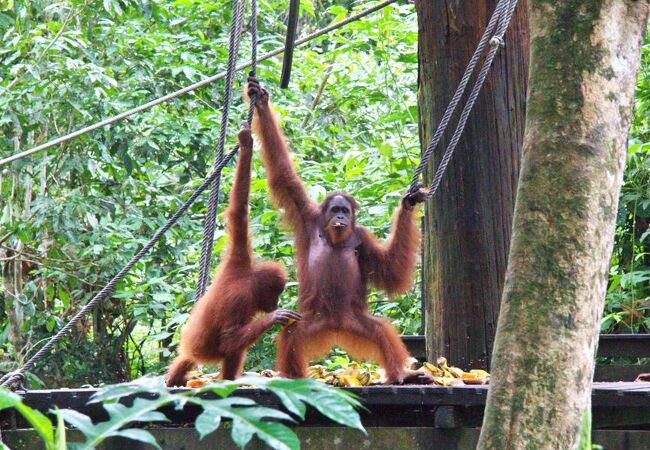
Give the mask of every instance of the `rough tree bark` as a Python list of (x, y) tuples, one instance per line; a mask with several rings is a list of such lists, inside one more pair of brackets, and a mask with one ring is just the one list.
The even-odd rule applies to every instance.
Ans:
[(599, 327), (606, 289), (608, 265), (613, 244), (615, 219), (626, 154), (626, 149), (641, 42), (646, 29), (649, 0), (570, 0), (559, 2), (547, 0), (528, 0), (531, 40), (530, 74), (523, 159), (517, 195), (511, 249), (492, 363), (492, 378), (479, 449), (569, 449), (575, 447), (583, 419), (590, 407), (590, 392)]
[[(440, 354), (449, 357), (454, 364), (463, 367), (488, 368), (493, 343), (506, 269), (515, 194), (523, 139), (528, 50), (528, 36), (525, 5), (522, 1), (506, 36), (506, 46), (499, 54), (471, 115), (466, 129), (433, 203), (427, 205), (424, 218), (423, 297), (428, 356), (431, 361)], [(496, 0), (416, 0), (419, 28), (419, 84), (420, 136), (423, 147), (428, 144), (495, 7)], [(441, 148), (425, 173), (425, 181), (429, 182), (442, 154)]]

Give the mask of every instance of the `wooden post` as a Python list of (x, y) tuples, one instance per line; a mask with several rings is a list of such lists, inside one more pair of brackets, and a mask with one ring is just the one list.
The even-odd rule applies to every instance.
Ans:
[[(523, 136), (529, 41), (526, 19), (526, 4), (523, 0), (519, 5), (506, 36), (506, 44), (498, 56), (468, 122), (466, 129), (436, 196), (426, 208), (424, 217), (423, 290), (428, 359), (444, 354), (452, 364), (468, 368), (487, 368), (490, 361), (505, 274)], [(419, 85), (420, 135), (423, 149), (428, 144), (495, 7), (496, 0), (416, 0), (419, 28)], [(425, 181), (430, 181), (435, 168), (432, 163), (425, 172)], [(442, 153), (441, 147), (435, 154), (435, 167)]]

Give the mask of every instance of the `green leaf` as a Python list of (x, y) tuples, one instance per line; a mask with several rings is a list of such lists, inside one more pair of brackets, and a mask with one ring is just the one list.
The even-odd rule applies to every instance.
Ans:
[[(257, 422), (255, 428), (252, 428), (249, 423), (238, 421), (233, 426), (233, 439), (241, 448), (250, 440), (249, 433), (255, 433), (258, 437), (269, 445), (269, 447), (275, 450), (298, 450), (301, 446), (298, 438), (292, 430), (283, 424), (274, 422)], [(246, 442), (242, 445), (238, 441)], [(241, 429), (235, 430), (235, 426)], [(249, 438), (244, 440), (244, 436)], [(237, 432), (237, 438), (234, 436)]]
[(95, 403), (112, 400), (115, 400), (123, 397), (140, 393), (159, 393), (161, 392), (166, 395), (167, 391), (163, 378), (164, 377), (143, 377), (127, 383), (122, 383), (108, 386), (93, 394), (88, 403)]
[(359, 415), (349, 403), (342, 402), (341, 399), (329, 394), (321, 393), (317, 393), (309, 403), (310, 405), (314, 407), (321, 413), (327, 417), (341, 424), (362, 431), (365, 435), (366, 433), (365, 429), (362, 424)]
[(203, 439), (207, 435), (217, 430), (221, 422), (221, 416), (214, 414), (208, 409), (204, 409), (204, 410), (197, 418), (195, 422), (195, 427), (201, 439)]
[(16, 406), (21, 400), (20, 396), (4, 388), (0, 388), (0, 411), (7, 408)]
[[(273, 419), (292, 421), (291, 417), (284, 413), (273, 409), (257, 406), (253, 400), (239, 397), (231, 397), (223, 399), (209, 400), (192, 397), (187, 397), (188, 401), (202, 406), (204, 410), (202, 415), (226, 417), (233, 420), (231, 436), (236, 444), (243, 448), (249, 442), (253, 435), (257, 435), (261, 440), (277, 442), (279, 436), (286, 436), (285, 432), (278, 428), (274, 427), (269, 428), (264, 420), (272, 418)], [(202, 430), (198, 432), (203, 436), (217, 428), (211, 429), (212, 425), (206, 417), (201, 420)], [(290, 448), (291, 439), (285, 443), (281, 442), (277, 444), (280, 449)]]
[(286, 399), (288, 396), (290, 404), (295, 404), (298, 400), (315, 408), (325, 416), (339, 423), (359, 430), (365, 433), (365, 429), (355, 408), (361, 408), (361, 405), (352, 394), (332, 387), (315, 380), (285, 380), (279, 379), (269, 382), (267, 388), (276, 394), (281, 391), (283, 395), (278, 397), (291, 412), (291, 406), (287, 404)]
[(54, 441), (54, 450), (66, 450), (66, 430), (63, 415), (57, 406), (54, 411), (57, 421), (55, 434)]
[[(95, 424), (90, 423), (88, 418), (80, 414), (69, 414), (69, 410), (64, 410), (64, 418), (70, 423), (78, 427), (87, 439), (80, 448), (87, 449), (93, 449), (109, 437), (119, 435), (123, 427), (134, 422), (153, 422), (168, 421), (167, 417), (156, 410), (176, 401), (175, 397), (161, 389), (158, 393), (158, 398), (153, 400), (140, 398), (136, 398), (131, 406), (126, 406), (118, 403), (104, 404), (105, 409), (109, 415), (109, 420)], [(149, 439), (145, 435), (137, 432), (128, 432), (139, 439)]]
[(60, 412), (62, 416), (65, 421), (79, 430), (82, 434), (86, 435), (90, 435), (94, 426), (91, 419), (86, 415), (71, 409), (61, 409)]

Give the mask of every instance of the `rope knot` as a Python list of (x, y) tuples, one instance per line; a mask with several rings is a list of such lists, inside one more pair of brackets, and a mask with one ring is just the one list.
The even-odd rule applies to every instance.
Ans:
[(6, 374), (5, 375), (2, 380), (2, 386), (7, 387), (13, 390), (17, 388), (21, 388), (21, 390), (26, 390), (24, 385), (25, 377), (24, 373), (19, 370), (15, 370)]
[(489, 42), (490, 46), (495, 47), (504, 47), (505, 45), (505, 43), (503, 37), (499, 36), (493, 36), (490, 40)]

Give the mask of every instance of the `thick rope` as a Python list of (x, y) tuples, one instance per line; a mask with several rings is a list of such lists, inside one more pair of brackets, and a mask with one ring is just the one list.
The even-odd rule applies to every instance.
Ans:
[[(206, 86), (219, 80), (226, 76), (226, 72), (224, 71), (176, 91), (101, 121), (52, 140), (32, 148), (0, 160), (0, 167), (14, 161), (69, 141), (75, 138), (108, 125), (115, 123), (133, 115)], [(349, 24), (399, 1), (400, 0), (385, 0), (376, 5), (308, 35), (296, 41), (295, 45), (299, 46)], [(283, 46), (263, 54), (254, 61), (258, 63), (280, 54), (284, 52), (285, 47)], [(237, 71), (250, 67), (252, 62), (247, 62), (237, 66)]]
[[(257, 5), (257, 0), (251, 0), (251, 21), (250, 25), (251, 41), (251, 68), (249, 75), (253, 77), (257, 77), (257, 52), (258, 42), (257, 19), (258, 14)], [(252, 126), (256, 98), (249, 98), (249, 107), (247, 117), (247, 121), (250, 126)]]
[[(232, 19), (229, 43), (229, 52), (221, 123), (220, 134), (217, 146), (217, 157), (214, 165), (218, 165), (223, 157), (228, 126), (230, 105), (236, 68), (244, 6), (244, 0), (233, 0), (232, 7)], [(207, 205), (207, 210), (205, 218), (198, 280), (194, 299), (198, 300), (205, 292), (209, 278), (213, 245), (220, 186), (220, 176), (218, 176), (212, 184)]]
[(66, 325), (53, 336), (19, 369), (5, 374), (0, 380), (1, 387), (13, 386), (24, 379), (24, 373), (30, 369), (41, 359), (64, 337), (101, 301), (108, 297), (116, 285), (139, 261), (157, 242), (163, 235), (167, 231), (176, 223), (203, 191), (207, 189), (220, 174), (222, 170), (232, 158), (239, 148), (234, 147), (222, 160), (208, 177), (192, 194), (189, 198), (173, 215), (133, 257), (109, 282), (106, 286), (89, 301), (86, 305), (82, 307)]
[(460, 100), (488, 42), (490, 47), (476, 80), (459, 118), (455, 131), (442, 157), (430, 186), (427, 198), (433, 197), (437, 190), (455, 149), (462, 135), (470, 113), (474, 105), (486, 78), (490, 70), (496, 54), (504, 42), (503, 38), (514, 13), (518, 0), (500, 0), (497, 5), (482, 37), (468, 65), (431, 141), (424, 152), (420, 163), (414, 173), (409, 190), (414, 192), (419, 186), (419, 178), (441, 140), (443, 135)]

